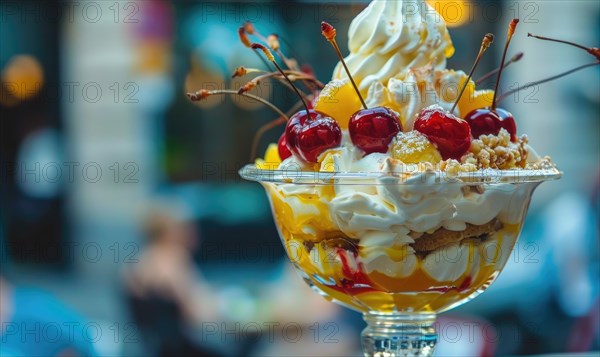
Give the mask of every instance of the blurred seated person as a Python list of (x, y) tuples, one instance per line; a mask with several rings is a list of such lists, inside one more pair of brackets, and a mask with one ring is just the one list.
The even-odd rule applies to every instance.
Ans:
[(215, 316), (210, 304), (213, 300), (210, 288), (197, 271), (191, 254), (196, 247), (196, 231), (192, 224), (177, 216), (176, 211), (173, 207), (154, 208), (146, 218), (143, 228), (147, 238), (147, 245), (143, 250), (137, 263), (131, 265), (124, 273), (125, 290), (132, 315), (140, 331), (148, 354), (160, 356), (217, 356), (215, 352), (196, 343), (191, 333), (195, 324), (199, 324), (203, 321), (214, 321)]

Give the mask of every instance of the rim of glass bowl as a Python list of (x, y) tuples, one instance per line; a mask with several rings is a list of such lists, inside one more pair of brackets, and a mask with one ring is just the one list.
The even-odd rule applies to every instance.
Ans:
[(444, 171), (410, 172), (330, 172), (303, 170), (298, 167), (287, 169), (267, 170), (258, 168), (253, 164), (247, 164), (239, 170), (240, 176), (248, 181), (294, 184), (328, 185), (333, 184), (409, 184), (413, 185), (439, 183), (465, 183), (476, 184), (505, 183), (537, 183), (550, 180), (558, 180), (563, 173), (554, 167), (550, 167), (542, 169), (512, 169), (508, 170), (484, 169), (471, 172), (461, 172), (454, 175)]

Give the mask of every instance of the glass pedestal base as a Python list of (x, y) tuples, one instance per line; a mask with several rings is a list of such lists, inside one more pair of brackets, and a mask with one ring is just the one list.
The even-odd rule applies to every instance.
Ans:
[(388, 314), (366, 313), (363, 316), (368, 326), (361, 332), (361, 343), (365, 357), (429, 356), (432, 356), (437, 339), (437, 335), (433, 326), (436, 316), (435, 314)]

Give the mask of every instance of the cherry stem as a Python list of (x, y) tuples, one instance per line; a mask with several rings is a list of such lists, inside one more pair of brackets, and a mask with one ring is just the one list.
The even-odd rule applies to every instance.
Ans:
[(302, 95), (280, 66), (277, 63), (270, 50), (269, 50), (263, 45), (257, 43), (253, 43), (252, 46), (253, 49), (260, 49), (270, 62), (274, 64), (277, 69), (283, 76), (292, 87), (304, 105), (307, 113), (308, 118), (310, 118), (310, 110), (307, 103), (304, 99)]
[(361, 102), (364, 109), (369, 109), (368, 108), (354, 80), (345, 62), (343, 55), (342, 55), (336, 40), (336, 31), (334, 27), (330, 24), (323, 21), (321, 25), (322, 34), (333, 47), (343, 66), (357, 94)]
[(281, 68), (274, 60), (273, 63), (294, 90), (304, 104), (308, 116), (310, 119), (310, 110), (307, 103), (301, 93)]
[(253, 160), (256, 156), (260, 140), (265, 133), (270, 130), (288, 121), (283, 117), (278, 117), (278, 118), (260, 127), (257, 131), (255, 135), (253, 140), (250, 159)]
[(276, 53), (280, 60), (280, 61), (284, 63), (286, 68), (292, 70), (296, 70), (298, 69), (293, 66), (292, 66), (290, 61), (289, 60), (283, 53), (281, 50), (279, 40), (279, 36), (275, 34), (272, 34), (267, 37), (267, 41), (266, 42), (269, 47)]
[[(286, 66), (290, 71), (285, 73), (290, 74), (295, 74), (297, 79), (301, 80), (308, 90), (311, 91), (315, 90), (315, 84), (317, 84), (312, 80), (317, 80), (314, 77), (308, 78), (306, 74), (301, 72), (297, 66), (284, 55), (279, 48), (276, 52), (280, 58), (280, 59)], [(301, 73), (303, 75), (298, 75)], [(316, 86), (318, 89), (318, 84)]]
[(289, 121), (289, 117), (282, 111), (274, 105), (266, 100), (260, 97), (247, 93), (239, 93), (235, 90), (222, 89), (224, 90), (210, 90), (212, 91), (204, 90), (200, 90), (194, 93), (187, 93), (188, 98), (193, 101), (199, 101), (211, 95), (220, 95), (231, 94), (243, 96), (257, 101), (269, 107), (279, 115)]
[(530, 33), (528, 33), (528, 37), (533, 37), (537, 39), (548, 41), (561, 43), (566, 44), (582, 49), (596, 57), (600, 62), (600, 48), (589, 48), (569, 41), (551, 38), (542, 36), (534, 35)]
[(303, 105), (304, 104), (300, 101), (298, 101), (286, 112), (286, 116), (290, 117), (300, 109)]
[(253, 49), (253, 52), (259, 57), (261, 61), (265, 66), (266, 67), (270, 70), (271, 70), (271, 65), (270, 67), (269, 62), (264, 59), (257, 50)]
[[(293, 86), (282, 78), (280, 77), (275, 77), (276, 79), (280, 81), (280, 83), (290, 89), (295, 90), (295, 86)], [(297, 93), (300, 93), (303, 99), (306, 100), (307, 100), (307, 98), (305, 92), (301, 91), (298, 90)]]
[[(298, 60), (301, 64), (305, 62), (301, 55), (298, 51), (294, 50), (294, 48), (290, 43), (290, 42), (283, 37), (282, 36), (278, 36), (278, 38), (282, 41)], [(303, 83), (307, 86), (309, 90), (313, 91), (316, 89), (321, 89), (325, 86), (320, 82), (316, 80), (317, 79), (311, 81), (310, 79), (306, 79), (309, 81), (304, 80)], [(299, 70), (301, 69), (297, 66), (296, 66), (295, 70)]]
[(597, 65), (600, 65), (600, 62), (591, 63), (577, 67), (571, 70), (565, 72), (545, 79), (530, 83), (520, 87), (514, 89), (497, 98), (498, 102), (499, 102), (511, 95), (522, 90), (554, 80), (565, 76), (583, 69)]
[(268, 43), (268, 42), (267, 38), (259, 33), (258, 30), (255, 29), (255, 32), (253, 34), (256, 36), (262, 41), (266, 43)]
[(247, 35), (245, 28), (245, 26), (240, 26), (238, 29), (238, 34), (240, 41), (245, 47), (252, 48), (253, 52), (257, 55), (263, 64), (270, 70), (271, 68), (268, 62), (259, 54), (257, 50), (251, 47), (251, 43)]
[(337, 54), (340, 58), (342, 64), (354, 88), (364, 108), (365, 109), (369, 109), (368, 108), (356, 84), (352, 76), (351, 75), (349, 70), (335, 40), (333, 40), (332, 44)]
[(313, 83), (319, 87), (319, 89), (323, 89), (325, 85), (314, 77), (302, 72), (297, 72), (295, 73), (287, 73), (293, 75), (295, 79), (300, 80), (305, 80), (309, 81)]
[[(285, 65), (289, 70), (299, 70), (293, 66), (290, 66), (290, 62), (288, 58), (284, 55), (280, 48), (279, 41), (279, 35), (273, 34), (268, 37), (261, 35), (252, 25), (252, 34), (259, 38), (259, 39), (265, 43), (276, 53), (279, 58)], [(315, 88), (310, 85), (310, 83), (303, 79), (303, 82), (309, 90), (313, 90)], [(271, 36), (274, 36), (273, 41), (270, 41)], [(253, 50), (258, 54), (257, 49)], [(261, 56), (262, 61), (265, 61), (263, 57)], [(273, 46), (274, 43), (277, 46)]]
[[(258, 32), (254, 26), (252, 26), (253, 31), (252, 34), (253, 35), (257, 37), (263, 42), (269, 45), (278, 56), (283, 63), (285, 64), (288, 69), (293, 69), (288, 65), (288, 60), (280, 50), (279, 48), (273, 48), (270, 44), (269, 38), (264, 36)], [(263, 57), (261, 55), (261, 58), (263, 62), (265, 61)], [(257, 50), (255, 48), (254, 51), (258, 54)], [(248, 22), (247, 21), (246, 25), (251, 23)], [(277, 41), (279, 37), (277, 34)], [(245, 28), (245, 26), (241, 27)]]
[(248, 74), (253, 73), (270, 73), (264, 70), (252, 68), (246, 68), (242, 66), (241, 66), (237, 68), (231, 76), (231, 78), (242, 77)]
[[(481, 77), (474, 81), (477, 86), (492, 76), (498, 73), (500, 69), (500, 67), (497, 68), (487, 73)], [(524, 54), (523, 52), (519, 52), (510, 59), (508, 60), (504, 66), (505, 68), (512, 64), (521, 60)]]
[[(270, 34), (266, 39), (266, 41), (263, 40), (278, 56), (281, 62), (283, 62), (288, 69), (292, 70), (296, 70), (298, 69), (293, 62), (286, 57), (281, 50), (279, 39), (279, 35), (275, 34)], [(257, 36), (259, 35), (257, 32)]]
[(533, 37), (542, 40), (548, 41), (561, 43), (570, 45), (587, 51), (590, 49), (586, 47), (569, 41), (551, 38), (542, 36), (534, 35), (530, 33), (528, 33), (528, 37)]
[[(284, 117), (280, 117), (260, 127), (254, 136), (253, 141), (250, 159), (252, 161), (256, 156), (257, 151), (260, 140), (265, 133), (275, 127), (285, 123), (288, 120)], [(286, 113), (286, 117), (288, 117), (295, 113), (298, 109), (302, 107), (303, 103), (299, 101)]]
[(450, 111), (450, 113), (453, 113), (469, 82), (478, 64), (481, 59), (483, 54), (489, 47), (493, 42), (494, 38), (493, 34), (489, 33), (484, 36), (477, 57), (472, 67), (468, 76), (465, 81), (457, 98)]
[[(293, 75), (295, 80), (307, 80), (312, 82), (322, 89), (324, 86), (324, 84), (314, 77), (307, 74), (303, 72), (291, 70), (285, 70), (284, 72), (288, 75)], [(278, 72), (269, 72), (256, 77), (251, 80), (261, 80), (270, 77), (276, 76), (277, 79), (284, 79), (278, 76), (282, 75)]]
[(294, 53), (292, 54), (299, 59), (302, 64), (304, 61), (302, 57), (293, 47), (290, 43), (290, 42), (286, 40), (287, 39), (281, 36), (280, 35), (279, 39), (282, 40), (290, 51)]
[[(276, 71), (277, 72), (271, 72), (255, 77), (240, 88), (241, 92), (244, 93), (248, 91), (258, 85), (262, 80), (274, 77), (277, 80), (282, 84), (288, 88), (293, 90), (294, 88), (282, 77), (280, 73)], [(294, 80), (305, 80), (310, 79), (305, 77), (301, 78), (294, 73), (300, 73), (300, 72), (288, 71), (284, 71), (289, 74), (293, 72)], [(307, 99), (305, 92), (300, 92), (304, 99)], [(251, 84), (255, 84), (253, 86), (245, 87)]]
[[(267, 38), (263, 40), (267, 45), (269, 47), (276, 53), (280, 60), (284, 64), (287, 69), (293, 70), (296, 68), (292, 68), (288, 62), (288, 58), (284, 55), (280, 49), (279, 36), (275, 34), (270, 34)], [(256, 36), (259, 36), (258, 32)]]
[(286, 57), (280, 49), (275, 50), (275, 51), (282, 62), (285, 64), (288, 69), (292, 70), (296, 70), (296, 68), (290, 65), (289, 59)]
[(505, 60), (507, 51), (517, 25), (519, 21), (518, 19), (512, 19), (509, 25), (508, 33), (503, 52), (500, 67), (498, 73), (494, 90), (494, 93), (491, 106), (491, 110), (495, 112), (496, 106), (496, 101), (498, 90), (500, 80), (503, 70), (505, 66)]

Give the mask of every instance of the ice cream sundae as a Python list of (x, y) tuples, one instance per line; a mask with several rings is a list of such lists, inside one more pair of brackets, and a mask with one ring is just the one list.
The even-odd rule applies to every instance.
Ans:
[[(494, 40), (492, 33), (484, 36), (476, 59), (469, 73), (446, 68), (446, 59), (455, 52), (444, 22), (421, 2), (407, 14), (404, 1), (373, 1), (351, 23), (348, 36), (349, 55), (343, 58), (336, 40), (336, 29), (324, 21), (320, 30), (340, 58), (331, 81), (324, 85), (282, 52), (276, 35), (262, 36), (251, 23), (239, 28), (240, 40), (278, 71), (261, 74), (236, 91), (200, 91), (188, 94), (193, 101), (210, 95), (237, 94), (264, 101), (248, 93), (267, 77), (275, 78), (298, 94), (300, 108), (291, 116), (267, 103), (280, 117), (261, 129), (260, 133), (285, 123), (285, 128), (278, 142), (269, 145), (263, 158), (241, 170), (242, 177), (263, 183), (270, 199), (276, 224), (289, 257), (306, 281), (327, 298), (367, 314), (400, 316), (441, 312), (469, 300), (485, 289), (501, 271), (519, 235), (533, 190), (541, 181), (559, 178), (560, 174), (549, 157), (539, 156), (529, 144), (527, 136), (519, 133), (513, 115), (498, 106), (503, 97), (497, 95), (502, 71), (523, 54), (504, 60), (519, 19), (510, 22), (494, 90), (476, 88), (471, 78), (486, 50)], [(239, 66), (234, 77), (264, 71)], [(251, 36), (258, 38), (262, 43), (249, 41)]]

